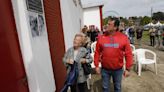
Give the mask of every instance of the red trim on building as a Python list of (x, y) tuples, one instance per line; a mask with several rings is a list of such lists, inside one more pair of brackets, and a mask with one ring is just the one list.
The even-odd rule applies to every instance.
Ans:
[(50, 49), (52, 63), (54, 75), (56, 87), (56, 92), (60, 92), (64, 85), (64, 84), (66, 77), (66, 69), (62, 61), (63, 55), (64, 57), (65, 49), (64, 38), (62, 19), (60, 7), (60, 0), (43, 0), (44, 4), (45, 11), (45, 15), (47, 27), (48, 37)]
[(1, 13), (0, 22), (0, 63), (0, 92), (29, 92), (28, 84), (26, 78), (25, 80), (26, 76), (24, 65), (19, 43), (17, 31), (15, 23), (14, 15), (11, 0), (0, 0), (0, 15)]
[(100, 14), (100, 23), (101, 31), (103, 31), (103, 20), (102, 7), (104, 6), (99, 6)]

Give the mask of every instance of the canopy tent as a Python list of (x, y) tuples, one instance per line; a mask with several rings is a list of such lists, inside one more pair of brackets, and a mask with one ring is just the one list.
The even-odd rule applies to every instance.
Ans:
[(156, 25), (154, 24), (152, 22), (144, 26), (147, 27), (152, 27)]
[(164, 23), (162, 25), (164, 28)]
[(155, 25), (156, 27), (163, 26), (163, 24), (158, 21)]

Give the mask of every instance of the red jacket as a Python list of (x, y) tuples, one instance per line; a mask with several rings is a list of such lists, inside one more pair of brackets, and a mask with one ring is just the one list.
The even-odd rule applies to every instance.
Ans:
[(97, 39), (96, 49), (94, 57), (94, 63), (97, 68), (99, 64), (100, 59), (101, 61), (102, 67), (106, 69), (110, 69), (114, 70), (122, 68), (124, 63), (123, 62), (123, 58), (125, 55), (126, 65), (126, 69), (130, 69), (131, 65), (132, 67), (133, 61), (132, 56), (132, 52), (129, 41), (127, 37), (127, 36), (122, 33), (118, 32), (115, 32), (114, 35), (110, 36), (109, 35), (105, 35), (99, 36), (98, 41)]

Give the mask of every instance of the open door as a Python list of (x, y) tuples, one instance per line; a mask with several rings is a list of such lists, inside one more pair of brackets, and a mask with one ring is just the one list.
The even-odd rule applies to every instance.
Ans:
[(0, 68), (0, 92), (29, 92), (28, 87), (26, 76), (23, 63), (22, 57), (19, 44), (18, 39), (16, 28), (13, 11), (12, 8), (11, 0), (0, 0), (0, 63), (1, 61)]

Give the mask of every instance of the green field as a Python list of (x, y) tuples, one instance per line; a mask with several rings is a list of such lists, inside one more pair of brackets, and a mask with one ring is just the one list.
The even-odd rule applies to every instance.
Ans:
[(148, 31), (144, 31), (143, 34), (142, 41), (145, 42), (149, 42), (149, 38), (150, 40), (149, 36), (149, 32)]

